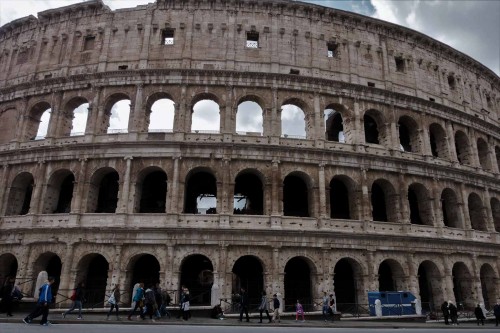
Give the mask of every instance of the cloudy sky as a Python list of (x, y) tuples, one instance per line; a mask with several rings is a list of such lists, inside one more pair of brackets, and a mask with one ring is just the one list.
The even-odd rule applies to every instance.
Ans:
[[(500, 0), (453, 0), (449, 1), (439, 0), (345, 0), (341, 1), (329, 0), (309, 0), (308, 2), (358, 13), (402, 25), (426, 34), (472, 57), (488, 67), (500, 76)], [(80, 2), (82, 0), (0, 0), (0, 26), (12, 20), (32, 14), (36, 16), (37, 12)], [(153, 2), (155, 0), (102, 0), (112, 9), (125, 8)], [(242, 120), (240, 131), (261, 131), (261, 124), (251, 124)], [(300, 129), (293, 128), (289, 129), (290, 135), (302, 135)], [(291, 110), (291, 114), (282, 120), (298, 118), (295, 111)], [(210, 130), (218, 124), (212, 124), (210, 128), (203, 129)], [(114, 115), (114, 122), (121, 117)], [(193, 123), (193, 129), (199, 126)], [(151, 122), (157, 126), (158, 122)], [(113, 125), (119, 127), (125, 125)]]

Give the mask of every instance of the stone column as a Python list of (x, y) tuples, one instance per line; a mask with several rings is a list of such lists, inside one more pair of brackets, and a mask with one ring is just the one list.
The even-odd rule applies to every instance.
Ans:
[[(490, 162), (491, 168), (491, 172), (496, 173), (496, 174), (500, 173), (500, 167), (497, 162), (495, 149), (496, 143), (494, 138), (490, 136), (488, 138), (488, 158)], [(500, 158), (500, 156), (497, 157)]]
[[(128, 127), (128, 133), (135, 133), (140, 132), (145, 130), (147, 133), (147, 129), (144, 129), (144, 126), (146, 114), (145, 110), (143, 108), (143, 96), (144, 84), (136, 84), (136, 92), (134, 100), (134, 104), (130, 111), (131, 113), (129, 122)], [(132, 105), (132, 100), (131, 103)]]
[(271, 123), (273, 122), (272, 115), (272, 108), (265, 108), (261, 111), (263, 111), (263, 136), (266, 137), (271, 137), (272, 135), (272, 127)]
[(369, 291), (375, 291), (379, 290), (378, 279), (378, 271), (377, 274), (375, 269), (374, 252), (376, 251), (371, 250), (367, 250), (366, 254), (366, 258), (367, 262), (366, 263), (368, 270), (367, 274), (364, 278), (364, 285), (366, 289), (367, 293)]
[(444, 275), (442, 277), (442, 281), (444, 281), (444, 287), (443, 294), (445, 298), (446, 301), (451, 300), (455, 302), (456, 304), (456, 302), (453, 290), (454, 286), (453, 285), (453, 281), (452, 268), (451, 268), (449, 263), (448, 262), (446, 254), (443, 260)]
[(60, 118), (63, 117), (61, 104), (62, 102), (62, 92), (52, 93), (51, 104), (51, 114), (48, 128), (46, 136), (46, 139), (58, 137), (58, 129), (61, 122)]
[(218, 204), (217, 213), (220, 214), (231, 214), (233, 191), (231, 191), (231, 187), (232, 183), (230, 177), (231, 173), (230, 166), (231, 159), (224, 157), (221, 161), (223, 173), (222, 174), (222, 188), (218, 189), (218, 201), (217, 199)]
[(86, 181), (87, 167), (88, 163), (87, 162), (87, 158), (80, 158), (80, 169), (77, 178), (75, 182), (75, 186), (73, 192), (72, 206), (71, 213), (80, 214), (82, 211), (82, 206)]
[(131, 162), (134, 158), (131, 156), (125, 156), (124, 159), (126, 162), (126, 169), (124, 179), (123, 181), (122, 192), (120, 195), (119, 205), (119, 209), (116, 211), (119, 213), (130, 213), (130, 210), (133, 209), (133, 205), (129, 203), (130, 181)]
[(179, 185), (179, 160), (182, 158), (178, 156), (173, 156), (172, 158), (174, 166), (173, 169), (173, 178), (171, 182), (169, 182), (169, 186), (167, 190), (167, 195), (166, 210), (167, 214), (177, 214), (181, 212), (179, 208), (179, 195), (178, 191)]
[(87, 134), (94, 136), (95, 135), (103, 133), (102, 127), (102, 123), (104, 116), (104, 107), (105, 109), (104, 101), (101, 101), (101, 96), (103, 88), (99, 86), (95, 87), (95, 92), (94, 97), (92, 101), (89, 106), (89, 114), (88, 118), (89, 122), (89, 125), (87, 125)]
[(470, 141), (470, 157), (471, 161), (470, 166), (482, 169), (482, 168), (481, 164), (479, 160), (479, 156), (477, 146), (477, 139), (475, 131), (469, 128), (468, 131), (468, 137)]
[(361, 107), (359, 101), (360, 100), (355, 99), (353, 107), (354, 119), (352, 119), (352, 123), (354, 128), (351, 130), (355, 133), (351, 136), (353, 140), (350, 144), (365, 144), (364, 136), (363, 123), (361, 117)]
[(17, 119), (17, 125), (15, 128), (15, 137), (11, 142), (18, 144), (19, 142), (23, 142), (27, 140), (26, 135), (26, 125), (27, 121), (25, 120), (29, 119), (28, 101), (28, 97), (23, 97), (22, 100), (21, 105), (21, 109)]
[(165, 276), (164, 287), (168, 290), (170, 295), (171, 295), (172, 300), (174, 300), (174, 294), (172, 294), (173, 291), (177, 291), (178, 287), (178, 283), (177, 278), (179, 277), (174, 276), (174, 270), (175, 272), (174, 263), (174, 251), (175, 249), (173, 245), (168, 245), (167, 248), (167, 252), (165, 266)]
[(115, 244), (114, 247), (114, 255), (113, 259), (112, 266), (110, 269), (111, 273), (111, 278), (108, 277), (108, 279), (107, 290), (111, 290), (113, 289), (115, 285), (119, 285), (122, 292), (126, 291), (128, 286), (122, 285), (120, 285), (121, 271), (121, 267), (120, 266), (122, 258), (122, 244)]
[(421, 153), (425, 156), (432, 156), (432, 153), (430, 140), (429, 127), (426, 121), (425, 120), (424, 114), (423, 112), (420, 116), (420, 124), (422, 124), (422, 128), (418, 129), (419, 135), (420, 135), (422, 140), (421, 141), (422, 144), (421, 149)]
[(360, 176), (361, 182), (361, 204), (360, 211), (359, 215), (361, 220), (368, 221), (372, 221), (373, 219), (371, 208), (371, 201), (370, 192), (371, 192), (368, 187), (366, 169), (361, 169), (361, 178)]
[(10, 181), (10, 168), (8, 163), (2, 165), (2, 173), (0, 181), (0, 216), (5, 216), (6, 206), (7, 208), (8, 202), (8, 193), (7, 189), (9, 189), (11, 184), (7, 183)]
[(399, 210), (401, 215), (400, 218), (401, 222), (404, 223), (411, 224), (408, 197), (407, 192), (408, 194), (408, 185), (405, 180), (404, 175), (400, 172), (398, 182), (399, 180), (399, 202), (400, 208)]
[(279, 165), (280, 161), (278, 160), (273, 160), (272, 163), (272, 210), (271, 215), (282, 215), (281, 205), (282, 195), (279, 191), (281, 187), (281, 181)]
[(484, 203), (483, 207), (484, 213), (485, 218), (486, 216), (487, 226), (487, 230), (490, 232), (496, 232), (496, 228), (494, 222), (492, 211), (491, 203), (490, 201), (491, 199), (488, 187), (485, 187), (484, 194), (482, 195), (482, 199)]
[(62, 260), (61, 281), (59, 287), (60, 292), (64, 295), (69, 293), (67, 291), (72, 288), (77, 281), (72, 281), (71, 271), (73, 266), (74, 246), (73, 242), (66, 244), (66, 249), (63, 261)]
[(434, 226), (438, 227), (441, 231), (442, 233), (442, 229), (444, 226), (444, 220), (442, 212), (441, 191), (439, 185), (438, 179), (437, 178), (433, 178), (432, 194), (434, 198), (433, 197), (434, 222)]
[(234, 87), (230, 85), (226, 85), (226, 100), (225, 105), (220, 106), (220, 133), (227, 134), (233, 134), (236, 132), (235, 119), (237, 110), (233, 110), (234, 102), (235, 104), (233, 91)]
[(414, 255), (416, 254), (408, 252), (406, 256), (408, 268), (408, 284), (410, 292), (417, 298), (421, 300), (419, 285), (418, 280), (418, 272), (415, 268), (415, 264)]
[(459, 192), (461, 203), (463, 220), (464, 224), (464, 229), (469, 230), (473, 229), (472, 228), (469, 212), (468, 203), (468, 199), (467, 194), (465, 188), (465, 186), (462, 182), (460, 185), (460, 192)]
[(326, 195), (325, 168), (325, 163), (320, 163), (319, 166), (319, 174), (318, 178), (319, 188), (319, 212), (320, 218), (327, 218), (327, 210)]
[(459, 163), (457, 156), (454, 134), (454, 133), (451, 122), (448, 119), (446, 122), (446, 131), (448, 147), (449, 157), (452, 162), (456, 164)]
[(44, 185), (45, 187), (46, 177), (46, 173), (47, 165), (45, 161), (41, 159), (38, 164), (33, 194), (29, 211), (30, 214), (38, 214), (43, 200), (42, 195)]
[(281, 135), (281, 117), (280, 119), (281, 112), (279, 111), (280, 105), (278, 105), (278, 89), (274, 87), (272, 89), (272, 99), (271, 120), (270, 135), (270, 139), (269, 143), (274, 145), (279, 144), (279, 139)]

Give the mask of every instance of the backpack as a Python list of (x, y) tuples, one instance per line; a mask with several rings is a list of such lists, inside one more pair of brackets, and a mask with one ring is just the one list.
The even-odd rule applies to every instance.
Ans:
[(73, 301), (75, 301), (77, 296), (76, 291), (76, 289), (74, 289), (72, 295), (70, 296), (70, 300)]

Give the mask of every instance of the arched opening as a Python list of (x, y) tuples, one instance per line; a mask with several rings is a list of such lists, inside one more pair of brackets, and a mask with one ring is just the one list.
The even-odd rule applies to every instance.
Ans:
[(51, 117), (51, 109), (46, 109), (42, 114), (40, 118), (40, 121), (36, 135), (34, 139), (36, 140), (40, 140), (45, 139), (48, 133), (48, 128), (50, 123)]
[(131, 100), (124, 96), (116, 96), (115, 101), (107, 111), (107, 114), (109, 114), (109, 125), (107, 128), (107, 134), (124, 133), (128, 133), (129, 125), (129, 119), (131, 107)]
[(251, 306), (250, 307), (258, 306), (261, 298), (261, 293), (264, 289), (263, 268), (259, 259), (251, 255), (247, 255), (239, 258), (235, 263), (232, 270), (232, 294), (240, 294), (241, 287), (246, 289)]
[(351, 212), (350, 195), (347, 187), (342, 179), (335, 177), (330, 181), (330, 217), (336, 219), (351, 219)]
[(188, 214), (217, 214), (217, 189), (216, 178), (210, 173), (206, 171), (195, 171), (188, 175), (185, 197), (184, 212)]
[(114, 169), (107, 167), (97, 170), (93, 175), (89, 185), (87, 213), (115, 213), (116, 211), (118, 201), (119, 177), (118, 173)]
[(412, 224), (425, 225), (432, 225), (432, 212), (428, 195), (427, 191), (424, 185), (420, 184), (411, 184), (408, 189), (408, 200), (410, 211), (410, 220)]
[(72, 99), (65, 105), (58, 131), (60, 136), (66, 137), (69, 136), (79, 136), (85, 134), (87, 121), (89, 112), (89, 103), (85, 98), (81, 97), (76, 97)]
[(236, 131), (238, 134), (255, 135), (262, 135), (263, 129), (263, 111), (260, 105), (253, 101), (244, 101), (238, 105), (236, 116)]
[(263, 202), (263, 185), (261, 179), (256, 175), (249, 172), (243, 172), (236, 177), (235, 182), (233, 201), (233, 213), (236, 214), (259, 215), (263, 215), (264, 211)]
[(160, 98), (155, 101), (148, 110), (149, 110), (148, 127), (147, 132), (172, 132), (174, 127), (175, 108), (175, 104), (173, 100), (169, 98)]
[(181, 272), (180, 285), (188, 288), (190, 292), (190, 301), (191, 305), (210, 305), (211, 299), (211, 291), (214, 279), (213, 272), (213, 266), (210, 260), (203, 255), (195, 254), (196, 255), (191, 255), (183, 260), (181, 267)]
[(481, 138), (480, 137), (477, 141), (477, 145), (479, 161), (482, 168), (482, 169), (487, 170), (491, 170), (491, 165), (490, 160), (488, 157), (489, 148), (487, 143), (486, 142), (486, 141)]
[[(132, 278), (129, 285), (129, 290), (133, 290), (135, 283), (144, 283), (145, 288), (152, 286), (160, 281), (160, 265), (157, 259), (153, 255), (149, 254), (141, 254), (132, 258), (129, 263), (127, 269), (131, 274)], [(130, 295), (131, 298), (134, 295)]]
[(403, 151), (408, 152), (420, 152), (420, 141), (418, 131), (418, 124), (411, 118), (407, 116), (404, 116), (399, 119), (398, 123), (399, 133), (400, 146)]
[(18, 266), (18, 262), (16, 258), (13, 254), (9, 253), (5, 253), (1, 255), (0, 256), (0, 286), (3, 286), (7, 279), (7, 278), (11, 277), (15, 277), (17, 276)]
[(301, 107), (297, 105), (291, 104), (286, 104), (281, 107), (281, 136), (283, 137), (296, 138), (303, 139), (307, 137), (306, 123), (305, 120), (305, 113)]
[[(33, 277), (33, 285), (35, 285), (37, 278), (38, 274), (42, 271), (46, 271), (48, 276), (54, 277), (54, 282), (51, 287), (52, 287), (52, 294), (55, 298), (59, 287), (62, 264), (60, 257), (54, 253), (50, 252), (47, 252), (40, 255), (34, 264)], [(38, 291), (34, 290), (34, 295), (37, 296)], [(71, 263), (67, 263), (68, 265)]]
[(499, 200), (495, 198), (491, 198), (490, 203), (490, 204), (492, 211), (492, 215), (495, 228), (495, 231), (500, 232), (500, 200)]
[(47, 102), (40, 102), (32, 107), (26, 120), (24, 135), (24, 140), (34, 140), (43, 139), (47, 135), (48, 127), (50, 121), (51, 107)]
[(109, 263), (102, 255), (95, 253), (89, 254), (83, 257), (78, 264), (77, 269), (77, 275), (75, 283), (76, 284), (83, 282), (85, 283), (86, 292), (85, 297), (87, 301), (85, 306), (92, 308), (105, 306), (104, 302), (106, 295), (106, 290), (109, 267)]
[(476, 303), (475, 299), (473, 295), (472, 278), (471, 274), (466, 266), (463, 262), (459, 262), (454, 264), (452, 271), (453, 279), (453, 289), (456, 303), (459, 310), (469, 309), (473, 309), (475, 307)]
[(442, 159), (448, 158), (448, 151), (446, 138), (446, 134), (443, 128), (438, 124), (434, 123), (430, 125), (429, 130), (430, 142), (432, 155), (435, 157), (444, 158)]
[(140, 183), (136, 184), (139, 190), (138, 195), (140, 199), (139, 209), (139, 213), (166, 213), (167, 180), (167, 176), (164, 171), (155, 169), (145, 175)]
[(395, 291), (399, 290), (403, 285), (404, 274), (401, 265), (396, 261), (391, 259), (387, 259), (382, 262), (379, 266), (378, 273), (379, 291)]
[(397, 210), (399, 206), (397, 202), (397, 196), (395, 195), (395, 191), (392, 185), (386, 180), (382, 179), (377, 179), (379, 180), (374, 181), (371, 188), (371, 199), (372, 213), (373, 221), (392, 222), (397, 221)]
[(472, 165), (472, 154), (470, 146), (469, 141), (465, 133), (461, 131), (457, 131), (455, 134), (455, 146), (456, 150), (457, 158), (460, 164), (468, 165)]
[(220, 129), (220, 112), (219, 105), (215, 101), (207, 99), (203, 99), (195, 103), (193, 107), (192, 119), (191, 132), (210, 133), (219, 133)]
[(86, 131), (86, 127), (88, 119), (89, 109), (90, 104), (88, 103), (84, 103), (73, 110), (73, 118), (71, 123), (71, 127), (70, 136), (75, 136), (84, 135)]
[(336, 300), (337, 311), (342, 312), (350, 311), (355, 305), (360, 303), (360, 301), (363, 297), (364, 290), (362, 287), (362, 279), (363, 279), (361, 267), (357, 262), (349, 258), (343, 258), (336, 263), (334, 270), (334, 288)]
[(440, 304), (445, 301), (444, 300), (441, 290), (442, 290), (441, 284), (442, 284), (441, 276), (437, 267), (433, 262), (429, 261), (424, 261), (419, 265), (418, 272), (419, 293), (422, 304), (422, 309), (428, 312), (433, 311), (439, 311)]
[(461, 217), (459, 213), (457, 208), (458, 206), (458, 202), (457, 197), (454, 191), (448, 188), (443, 190), (441, 197), (441, 205), (444, 225), (448, 227), (455, 228), (463, 228)]
[(345, 136), (342, 115), (341, 113), (332, 108), (328, 108), (324, 110), (324, 116), (326, 136), (326, 140), (336, 142), (345, 143)]
[(471, 223), (472, 229), (482, 231), (487, 231), (487, 227), (485, 215), (484, 208), (481, 198), (475, 193), (471, 193), (468, 198), (469, 215)]
[(71, 209), (71, 204), (73, 193), (75, 178), (72, 172), (68, 170), (57, 170), (50, 178), (47, 187), (42, 212), (45, 214), (53, 214), (70, 213)]
[(491, 265), (487, 264), (483, 264), (480, 269), (480, 277), (482, 294), (485, 308), (491, 310), (495, 304), (497, 300), (497, 294), (498, 296), (496, 285), (497, 285), (496, 280), (497, 280), (495, 272)]
[(497, 163), (497, 167), (499, 171), (500, 169), (500, 147), (498, 146), (496, 146), (495, 149), (495, 154)]
[(298, 299), (304, 307), (307, 312), (313, 308), (313, 297), (311, 288), (312, 286), (310, 265), (306, 259), (301, 257), (294, 257), (288, 261), (285, 267), (284, 285), (285, 291), (285, 307), (289, 309), (294, 308), (294, 305)]
[(377, 123), (370, 115), (366, 114), (365, 114), (363, 118), (364, 122), (365, 141), (366, 143), (375, 144), (380, 144), (379, 135), (379, 131)]
[(16, 176), (12, 183), (9, 193), (8, 202), (6, 209), (6, 216), (17, 215), (24, 215), (29, 213), (32, 196), (33, 189), (34, 185), (34, 179), (31, 173), (23, 172)]
[(283, 212), (284, 216), (310, 217), (309, 206), (309, 196), (308, 187), (306, 183), (300, 175), (296, 174), (291, 174), (286, 176), (283, 183)]

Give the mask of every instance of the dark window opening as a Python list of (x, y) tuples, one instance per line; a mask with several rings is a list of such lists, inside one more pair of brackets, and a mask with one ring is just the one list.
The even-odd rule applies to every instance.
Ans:
[(456, 88), (456, 81), (454, 77), (450, 75), (449, 77), (448, 75), (448, 84), (450, 89), (453, 90)]
[(71, 209), (71, 204), (73, 193), (74, 183), (75, 179), (73, 174), (69, 174), (71, 175), (66, 176), (62, 183), (60, 188), (59, 197), (56, 209), (54, 213), (70, 213)]
[(420, 214), (419, 206), (418, 197), (416, 193), (413, 189), (409, 188), (408, 191), (408, 198), (410, 210), (410, 220), (412, 224), (422, 225), (423, 223)]
[(328, 141), (340, 142), (344, 143), (345, 141), (343, 124), (342, 117), (340, 113), (333, 110), (327, 114), (326, 123), (326, 135)]
[(294, 75), (298, 75), (300, 74), (300, 70), (294, 69), (290, 69), (290, 74)]
[(349, 196), (348, 190), (345, 184), (341, 180), (337, 179), (333, 179), (330, 183), (330, 202), (331, 212), (330, 217), (336, 219), (351, 219), (350, 211)]
[(432, 298), (430, 282), (428, 278), (428, 274), (427, 271), (423, 265), (420, 265), (418, 269), (418, 281), (419, 285), (420, 297), (422, 302), (422, 306), (430, 310), (431, 306), (430, 302), (431, 303), (433, 303), (433, 299)]
[(311, 276), (310, 267), (304, 259), (296, 257), (287, 262), (285, 269), (284, 283), (285, 291), (285, 298), (284, 302), (286, 307), (292, 307), (299, 300), (303, 306), (305, 311), (309, 311), (313, 309), (313, 301), (311, 293)]
[(95, 36), (86, 36), (84, 40), (84, 44), (83, 51), (93, 50), (95, 46)]
[(367, 86), (371, 87), (375, 87), (375, 83), (371, 82), (367, 82)]
[(379, 278), (378, 276), (379, 284), (379, 291), (392, 291), (396, 290), (394, 281), (393, 276), (392, 270), (389, 264), (385, 261), (380, 264), (378, 272)]
[(299, 176), (290, 175), (285, 178), (284, 182), (283, 191), (283, 197), (284, 215), (286, 216), (309, 217), (308, 189), (306, 184)]
[(161, 39), (162, 45), (174, 45), (174, 34), (175, 30), (173, 29), (163, 29), (161, 32)]
[(341, 312), (348, 311), (352, 305), (357, 303), (357, 294), (358, 292), (357, 283), (352, 266), (347, 259), (342, 259), (335, 265), (334, 272), (334, 283), (335, 293), (337, 305), (337, 311)]
[(32, 180), (31, 182), (25, 189), (25, 194), (22, 203), (21, 210), (19, 213), (19, 215), (25, 215), (29, 213), (32, 196), (32, 194), (34, 183)]
[(87, 271), (86, 282), (86, 294), (85, 296), (87, 305), (90, 307), (94, 307), (94, 305), (99, 305), (106, 296), (106, 290), (108, 275), (109, 265), (105, 258), (101, 255), (95, 255), (94, 259), (91, 259), (88, 265)]
[(339, 44), (335, 42), (328, 42), (327, 45), (327, 50), (328, 48), (327, 54), (328, 58), (336, 58), (338, 57), (339, 49)]
[(484, 213), (484, 207), (481, 199), (476, 193), (471, 193), (468, 198), (469, 217), (471, 222), (472, 229), (482, 231), (487, 231), (486, 223), (486, 219)]
[(117, 172), (112, 172), (104, 176), (99, 186), (99, 190), (97, 206), (96, 213), (115, 213), (116, 211), (118, 201), (119, 177)]
[(190, 305), (210, 305), (211, 299), (211, 291), (214, 280), (213, 271), (213, 266), (210, 260), (206, 257), (202, 255), (196, 254), (197, 255), (192, 255), (185, 259), (182, 264), (181, 271), (180, 286), (184, 286), (188, 288), (190, 293)]
[(128, 65), (121, 65), (119, 66), (118, 67), (119, 70), (124, 70), (128, 69)]
[(187, 182), (185, 198), (184, 212), (190, 214), (216, 214), (217, 197), (217, 188), (215, 176), (207, 172), (201, 171), (190, 176)]
[(377, 124), (373, 118), (368, 115), (364, 115), (364, 122), (365, 138), (365, 142), (368, 143), (375, 144), (379, 144), (379, 133), (378, 129)]
[(435, 102), (435, 99), (430, 97), (429, 96), (429, 101), (434, 102)]
[(261, 291), (264, 290), (263, 271), (262, 265), (257, 258), (248, 255), (239, 258), (235, 263), (232, 270), (233, 276), (232, 290), (233, 294), (240, 294), (242, 288), (246, 289), (250, 304), (259, 304), (261, 299)]
[(247, 36), (246, 45), (247, 48), (258, 48), (259, 46), (259, 33), (257, 32), (247, 32)]
[(400, 122), (398, 123), (399, 127), (399, 135), (400, 143), (402, 150), (408, 152), (412, 152), (411, 140), (410, 136), (410, 132), (407, 126)]
[(456, 228), (460, 228), (460, 223), (459, 216), (457, 212), (457, 208), (458, 204), (456, 196), (454, 192), (450, 189), (445, 189), (441, 195), (441, 201), (443, 220), (444, 225), (448, 227)]
[(167, 175), (162, 171), (154, 171), (146, 176), (142, 184), (140, 206), (139, 213), (165, 213), (166, 211), (167, 180)]
[[(132, 272), (132, 278), (130, 282), (129, 290), (133, 290), (135, 283), (144, 283), (145, 290), (160, 281), (160, 265), (157, 259), (153, 255), (145, 254), (136, 259), (135, 263), (133, 263)], [(129, 296), (132, 297), (132, 295)]]
[(372, 186), (371, 193), (372, 215), (374, 221), (381, 221), (386, 222), (388, 221), (387, 214), (386, 203), (385, 192), (379, 184), (375, 183)]
[(438, 153), (436, 141), (436, 139), (433, 133), (431, 131), (430, 136), (430, 140), (431, 150), (432, 156), (437, 157), (439, 156)]
[(247, 173), (236, 177), (234, 190), (233, 207), (233, 213), (236, 214), (259, 215), (263, 215), (263, 186), (261, 180), (256, 175)]
[(405, 72), (405, 60), (401, 57), (395, 57), (396, 71), (399, 72)]

